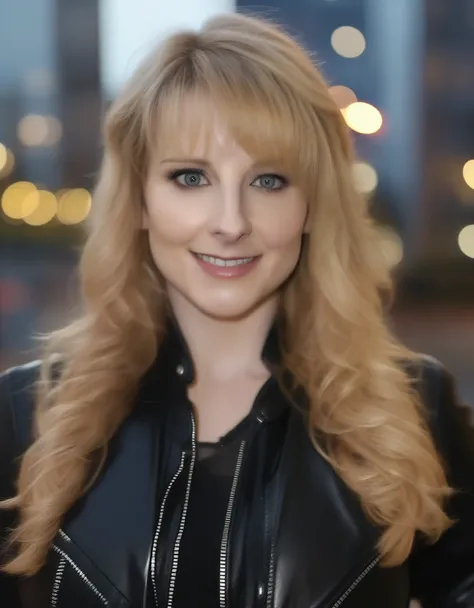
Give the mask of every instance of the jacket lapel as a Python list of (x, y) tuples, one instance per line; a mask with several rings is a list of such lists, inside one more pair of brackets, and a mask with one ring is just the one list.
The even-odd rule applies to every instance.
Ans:
[(149, 592), (149, 570), (152, 544), (160, 504), (170, 479), (178, 468), (182, 452), (189, 438), (189, 414), (183, 404), (176, 401), (177, 394), (173, 395), (172, 402), (162, 378), (158, 377), (153, 367), (144, 379), (135, 408), (110, 442), (107, 462), (91, 490), (68, 512), (62, 529), (72, 541), (71, 545), (79, 549), (98, 570), (135, 606), (144, 606)]
[(277, 501), (281, 506), (275, 552), (277, 556), (275, 577), (274, 606), (278, 608), (289, 607), (329, 608), (377, 556), (376, 546), (381, 531), (368, 521), (357, 498), (337, 475), (332, 467), (317, 453), (308, 436), (301, 413), (293, 411), (291, 415), (281, 461), (282, 471), (280, 478), (279, 497)]

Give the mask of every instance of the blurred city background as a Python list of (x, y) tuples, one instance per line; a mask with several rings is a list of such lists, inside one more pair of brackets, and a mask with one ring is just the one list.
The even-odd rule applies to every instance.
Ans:
[(398, 286), (393, 316), (394, 328), (408, 345), (438, 357), (454, 372), (462, 398), (474, 404), (474, 0), (277, 0), (253, 2), (224, 0), (72, 0), (0, 0), (0, 370), (37, 356), (37, 343), (33, 336), (62, 325), (78, 306), (75, 267), (83, 235), (82, 228), (91, 206), (91, 193), (100, 158), (100, 125), (104, 109), (147, 48), (178, 27), (196, 27), (212, 14), (236, 9), (261, 14), (281, 22), (312, 51), (354, 136), (359, 158), (354, 168), (355, 184), (367, 195), (380, 228), (384, 254), (390, 258)]

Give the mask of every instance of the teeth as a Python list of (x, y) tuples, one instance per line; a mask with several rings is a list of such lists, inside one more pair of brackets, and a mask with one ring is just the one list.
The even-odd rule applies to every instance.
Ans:
[(217, 266), (226, 267), (235, 266), (248, 263), (254, 260), (254, 257), (245, 258), (230, 260), (224, 260), (224, 259), (206, 255), (202, 254), (196, 254), (198, 258), (206, 262)]

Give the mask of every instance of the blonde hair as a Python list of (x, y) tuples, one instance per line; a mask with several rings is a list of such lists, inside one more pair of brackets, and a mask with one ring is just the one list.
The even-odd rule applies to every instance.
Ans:
[[(142, 187), (153, 148), (180, 130), (180, 110), (190, 97), (210, 100), (218, 109), (236, 140), (252, 156), (281, 163), (298, 177), (309, 201), (311, 230), (304, 243), (301, 260), (281, 299), (285, 330), (283, 364), (310, 398), (308, 424), (315, 446), (359, 497), (367, 515), (384, 529), (379, 546), (385, 565), (399, 564), (409, 555), (416, 530), (435, 541), (450, 523), (442, 508), (449, 489), (429, 433), (419, 399), (401, 362), (418, 358), (393, 338), (384, 318), (383, 296), (391, 291), (390, 273), (378, 249), (376, 232), (368, 216), (366, 201), (355, 191), (351, 173), (353, 150), (343, 117), (330, 96), (325, 80), (301, 46), (271, 22), (232, 13), (209, 20), (199, 32), (177, 32), (147, 58), (109, 110), (105, 127), (105, 153), (101, 175), (94, 196), (94, 213), (80, 265), (84, 312), (76, 322), (52, 334), (43, 362), (35, 418), (36, 439), (22, 458), (17, 495), (3, 505), (18, 508), (21, 517), (12, 538), (19, 551), (4, 569), (11, 573), (33, 574), (40, 568), (66, 511), (88, 487), (98, 455), (104, 456), (107, 444), (133, 406), (140, 378), (154, 361), (165, 325), (166, 299), (162, 283), (150, 255), (146, 233), (141, 229)], [(57, 357), (61, 370), (58, 378), (53, 378)]]

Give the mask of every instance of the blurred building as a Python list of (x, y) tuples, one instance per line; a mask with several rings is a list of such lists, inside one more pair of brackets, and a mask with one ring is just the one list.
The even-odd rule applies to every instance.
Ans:
[(19, 0), (13, 3), (2, 3), (0, 10), (0, 43), (2, 50), (0, 54), (0, 106), (2, 110), (0, 121), (0, 142), (10, 150), (14, 163), (5, 163), (1, 170), (2, 190), (16, 180), (28, 180), (51, 190), (92, 185), (97, 166), (99, 147), (101, 90), (99, 71), (98, 32), (98, 0), (83, 0), (79, 3), (72, 0)]
[(77, 258), (75, 246), (82, 240), (78, 225), (86, 218), (90, 205), (90, 190), (98, 167), (101, 102), (98, 43), (98, 0), (17, 0), (0, 4), (0, 195), (2, 199), (0, 227), (0, 367), (33, 356), (35, 343), (30, 337), (37, 331), (52, 329), (62, 323), (77, 298), (74, 289), (73, 269)]

